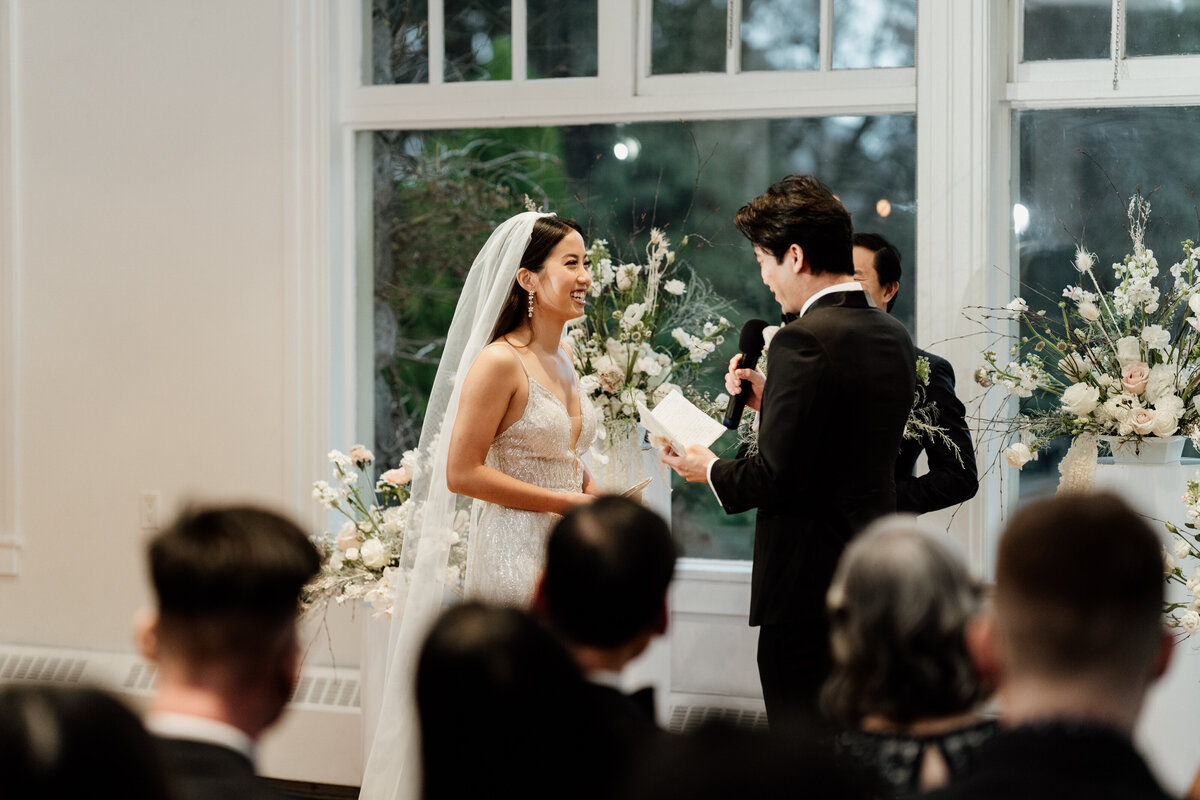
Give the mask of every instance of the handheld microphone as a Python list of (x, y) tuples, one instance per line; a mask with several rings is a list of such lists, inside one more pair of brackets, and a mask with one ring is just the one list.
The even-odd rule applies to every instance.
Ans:
[[(763, 331), (769, 324), (762, 319), (751, 319), (744, 324), (739, 339), (739, 351), (743, 355), (738, 368), (754, 369), (762, 353), (764, 344)], [(741, 393), (731, 396), (722, 423), (728, 429), (736, 429), (740, 422), (752, 385), (748, 379), (741, 380)]]

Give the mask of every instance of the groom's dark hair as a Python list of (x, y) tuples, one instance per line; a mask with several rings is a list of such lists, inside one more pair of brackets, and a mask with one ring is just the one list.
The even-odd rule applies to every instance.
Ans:
[(735, 225), (754, 245), (768, 251), (779, 261), (793, 243), (799, 245), (815, 273), (853, 274), (851, 217), (841, 202), (821, 181), (811, 175), (789, 175), (741, 208), (735, 216)]
[(572, 510), (553, 528), (548, 541), (542, 591), (548, 625), (568, 643), (604, 647), (620, 646), (654, 625), (664, 611), (666, 591), (673, 576), (677, 552), (667, 524), (660, 516), (627, 497), (609, 496)]

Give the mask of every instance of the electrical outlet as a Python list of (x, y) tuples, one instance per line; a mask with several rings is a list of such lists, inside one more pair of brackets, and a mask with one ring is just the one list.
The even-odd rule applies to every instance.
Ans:
[(156, 491), (144, 491), (140, 494), (139, 505), (139, 519), (142, 530), (157, 530), (161, 527), (159, 521), (160, 515), (160, 493)]

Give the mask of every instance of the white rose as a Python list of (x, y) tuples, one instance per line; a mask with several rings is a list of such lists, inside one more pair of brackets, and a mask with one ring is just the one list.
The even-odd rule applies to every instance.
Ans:
[(1180, 617), (1180, 624), (1187, 633), (1194, 635), (1200, 632), (1200, 614), (1193, 610), (1188, 610)]
[(1189, 299), (1188, 304), (1190, 309), (1194, 315), (1200, 316), (1200, 293), (1191, 295)]
[(359, 533), (356, 523), (347, 521), (340, 529), (335, 542), (337, 549), (344, 552), (356, 546), (359, 539)]
[(1081, 417), (1089, 414), (1098, 406), (1100, 399), (1099, 389), (1086, 383), (1076, 383), (1065, 389), (1061, 399), (1062, 410), (1066, 413)]
[(586, 395), (591, 395), (600, 389), (600, 381), (593, 373), (580, 377), (580, 390)]
[(1170, 348), (1171, 334), (1165, 330), (1159, 325), (1147, 325), (1142, 332), (1141, 337), (1151, 349), (1165, 350)]
[(673, 279), (667, 281), (663, 286), (664, 291), (670, 294), (678, 296), (682, 295), (685, 291), (685, 283), (681, 280)]
[(634, 276), (637, 270), (637, 265), (622, 265), (617, 269), (616, 284), (618, 289), (623, 291), (629, 289), (632, 285)]
[(1190, 555), (1191, 549), (1186, 540), (1182, 538), (1176, 538), (1174, 545), (1174, 553), (1176, 558), (1181, 559), (1185, 559)]
[(1009, 465), (1020, 469), (1031, 460), (1037, 460), (1037, 453), (1032, 451), (1026, 444), (1018, 442), (1010, 446), (1005, 452), (1006, 460)]
[(780, 326), (776, 325), (772, 325), (763, 329), (763, 352), (765, 353), (769, 350), (770, 344), (776, 334), (780, 330)]
[(1116, 343), (1116, 353), (1118, 360), (1122, 365), (1134, 362), (1141, 361), (1141, 350), (1139, 342), (1137, 338), (1132, 336), (1127, 336), (1119, 339)]
[(1079, 313), (1083, 319), (1089, 322), (1096, 322), (1100, 317), (1100, 309), (1093, 303), (1088, 301), (1084, 301), (1079, 304)]
[(1017, 297), (1004, 307), (1006, 310), (1014, 312), (1026, 312), (1029, 308), (1025, 300), (1021, 297)]
[(365, 566), (373, 569), (385, 566), (390, 559), (386, 550), (382, 542), (377, 539), (371, 538), (364, 542), (360, 549), (360, 555)]

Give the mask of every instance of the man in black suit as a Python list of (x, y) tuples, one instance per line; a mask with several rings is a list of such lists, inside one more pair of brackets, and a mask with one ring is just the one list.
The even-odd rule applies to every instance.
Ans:
[[(1174, 640), (1161, 621), (1164, 583), (1160, 540), (1144, 519), (1116, 496), (1067, 494), (1029, 505), (1013, 516), (1001, 538), (997, 555), (995, 589), (990, 612), (968, 626), (967, 645), (982, 675), (997, 687), (1003, 729), (976, 754), (973, 765), (938, 795), (944, 798), (1163, 798), (1167, 797), (1133, 746), (1131, 737), (1148, 688), (1168, 667)], [(1079, 564), (1080, 553), (1087, 553), (1086, 565)]]
[(727, 460), (700, 446), (689, 447), (685, 454), (664, 453), (663, 460), (689, 481), (708, 482), (727, 514), (758, 508), (751, 593), (750, 624), (760, 626), (758, 664), (768, 716), (774, 728), (817, 717), (816, 698), (830, 664), (825, 597), (838, 558), (847, 542), (873, 519), (895, 510), (894, 468), (915, 388), (915, 354), (904, 326), (879, 310), (853, 277), (850, 216), (838, 199), (813, 176), (792, 176), (783, 179), (738, 211), (734, 222), (753, 245), (763, 281), (773, 292), (784, 314), (799, 315), (775, 334), (767, 356), (767, 376), (732, 362), (726, 385), (734, 393), (743, 378), (753, 387), (746, 406), (760, 411), (758, 452)]
[[(965, 421), (965, 407), (956, 395), (953, 369), (949, 361), (917, 347), (917, 357), (926, 359), (929, 366), (928, 385), (917, 385), (918, 406), (929, 411), (929, 423), (939, 428), (939, 432), (904, 439), (895, 468), (897, 511), (922, 514), (962, 503), (974, 496), (978, 489), (977, 471), (969, 429)], [(881, 235), (869, 233), (855, 233), (853, 239), (854, 277), (872, 297), (876, 306), (890, 313), (899, 291), (901, 265), (900, 252)], [(928, 472), (914, 478), (914, 466), (923, 449), (927, 456)]]
[(621, 671), (667, 629), (667, 591), (674, 572), (676, 549), (666, 522), (654, 512), (628, 498), (609, 496), (572, 510), (559, 521), (549, 536), (544, 570), (533, 599), (533, 611), (555, 633), (587, 677), (592, 695), (622, 730), (656, 730), (652, 694), (648, 690), (628, 696), (618, 688)]
[(255, 741), (279, 716), (293, 691), (299, 668), (296, 616), (301, 589), (319, 570), (320, 556), (297, 525), (271, 512), (248, 506), (187, 512), (149, 543), (149, 567), (158, 605), (154, 616), (140, 623), (139, 638), (143, 654), (158, 665), (156, 692), (148, 710), (147, 727), (157, 736), (174, 794), (182, 800), (235, 800), (273, 796), (266, 783), (254, 776)]

